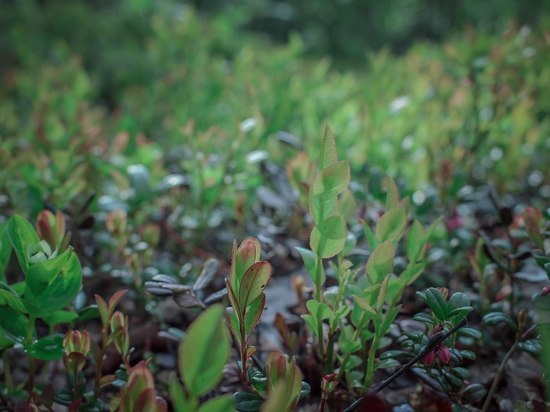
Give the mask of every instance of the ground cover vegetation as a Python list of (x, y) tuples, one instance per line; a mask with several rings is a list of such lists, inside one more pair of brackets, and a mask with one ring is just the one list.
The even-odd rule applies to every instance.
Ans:
[[(492, 34), (469, 27), (435, 44), (416, 40), (398, 56), (388, 49), (373, 51), (361, 48), (359, 38), (343, 49), (324, 43), (313, 22), (299, 33), (286, 30), (279, 44), (250, 32), (262, 19), (252, 6), (204, 14), (179, 2), (120, 1), (113, 5), (96, 2), (23, 1), (3, 3), (0, 21), (5, 29), (0, 39), (0, 343), (1, 363), (0, 406), (9, 410), (158, 411), (221, 411), (483, 410), (546, 410), (550, 394), (550, 179), (550, 102), (545, 92), (550, 85), (548, 16), (542, 7), (530, 26), (507, 20)], [(343, 62), (360, 51), (363, 59), (348, 70)], [(313, 12), (305, 6), (295, 17)]]

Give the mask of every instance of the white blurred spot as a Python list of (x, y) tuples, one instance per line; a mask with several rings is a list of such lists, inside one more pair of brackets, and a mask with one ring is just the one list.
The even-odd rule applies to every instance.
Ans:
[(239, 126), (240, 131), (244, 133), (248, 133), (249, 132), (255, 128), (257, 124), (257, 122), (255, 118), (249, 118), (242, 121)]
[(390, 111), (392, 114), (396, 114), (403, 109), (408, 106), (410, 102), (410, 98), (407, 96), (400, 96), (392, 101), (389, 106)]
[(419, 205), (423, 204), (426, 198), (424, 192), (420, 191), (415, 191), (412, 196), (412, 198), (413, 202), (417, 205)]

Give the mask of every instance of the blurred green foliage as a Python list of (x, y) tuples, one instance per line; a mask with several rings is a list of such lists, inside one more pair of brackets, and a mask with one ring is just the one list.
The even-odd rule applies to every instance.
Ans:
[[(417, 43), (397, 58), (386, 49), (374, 53), (365, 42), (366, 64), (351, 70), (337, 70), (331, 58), (309, 58), (308, 35), (291, 34), (288, 43), (277, 45), (239, 29), (249, 21), (252, 8), (236, 7), (226, 14), (213, 12), (206, 20), (192, 8), (177, 2), (121, 1), (113, 3), (101, 2), (23, 1), (4, 3), (0, 19), (6, 30), (1, 39), (0, 145), (0, 190), (8, 195), (0, 203), (10, 209), (38, 212), (45, 201), (62, 208), (90, 193), (128, 197), (128, 189), (155, 187), (167, 174), (185, 175), (193, 193), (185, 201), (191, 208), (211, 210), (221, 203), (234, 210), (243, 202), (250, 206), (256, 188), (262, 184), (256, 159), (266, 157), (281, 164), (295, 153), (277, 138), (282, 131), (293, 134), (311, 156), (316, 156), (320, 130), (328, 122), (337, 134), (340, 155), (349, 160), (355, 180), (376, 179), (383, 171), (422, 191), (414, 200), (419, 205), (433, 189), (443, 199), (453, 199), (464, 185), (493, 181), (499, 189), (523, 191), (547, 198), (547, 160), (550, 100), (542, 91), (549, 87), (548, 40), (543, 29), (547, 16), (543, 14), (537, 27), (509, 25), (497, 36), (469, 29), (444, 44)], [(335, 32), (337, 40), (358, 44), (361, 38)], [(507, 13), (523, 10), (524, 6), (510, 2)], [(133, 207), (143, 207), (143, 196), (134, 196)], [(135, 163), (144, 166), (144, 172), (132, 175)], [(425, 8), (424, 2), (408, 2), (410, 7)], [(322, 54), (333, 51), (330, 46), (321, 46)]]

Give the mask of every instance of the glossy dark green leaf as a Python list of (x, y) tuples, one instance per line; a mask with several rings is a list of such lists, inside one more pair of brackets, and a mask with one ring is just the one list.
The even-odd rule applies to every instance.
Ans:
[(474, 339), (479, 339), (482, 337), (482, 333), (478, 330), (473, 328), (467, 327), (462, 327), (464, 328), (460, 328), (457, 332), (457, 334), (464, 336), (470, 337)]
[(376, 363), (376, 369), (394, 369), (399, 367), (402, 365), (396, 360), (391, 358), (387, 358), (387, 359), (380, 360), (380, 361)]
[(436, 323), (435, 319), (430, 315), (426, 313), (422, 312), (415, 315), (414, 315), (413, 319), (427, 324), (435, 325)]
[(475, 403), (485, 398), (487, 391), (483, 385), (479, 384), (471, 384), (466, 387), (462, 392), (462, 397), (466, 400), (471, 403)]
[(463, 358), (470, 360), (475, 360), (476, 358), (476, 353), (468, 350), (461, 350), (460, 352)]
[(508, 315), (502, 312), (492, 312), (487, 314), (483, 317), (483, 321), (487, 324), (491, 325), (495, 325), (499, 323), (503, 322), (509, 325), (512, 330), (517, 330), (517, 325), (515, 321)]
[(470, 304), (470, 300), (467, 296), (466, 294), (459, 292), (454, 292), (448, 301), (448, 306), (451, 313), (455, 310), (463, 308), (468, 308), (471, 310)]
[(543, 348), (542, 345), (541, 341), (538, 339), (530, 339), (519, 343), (519, 346), (523, 351), (528, 352), (534, 355), (536, 355), (540, 354)]
[(438, 289), (434, 288), (429, 288), (426, 292), (426, 302), (437, 318), (441, 321), (445, 321), (447, 318), (449, 313), (449, 309), (446, 301), (444, 296)]
[(238, 392), (233, 395), (235, 409), (239, 412), (259, 412), (261, 408), (263, 403), (263, 399), (256, 395), (252, 393), (246, 392)]

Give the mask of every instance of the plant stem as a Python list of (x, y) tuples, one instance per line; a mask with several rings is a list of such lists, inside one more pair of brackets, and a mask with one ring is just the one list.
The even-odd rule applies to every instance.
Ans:
[(13, 391), (14, 385), (13, 387), (13, 382), (9, 361), (8, 351), (7, 349), (2, 352), (3, 371), (4, 373), (4, 378), (7, 390), (8, 397), (11, 397), (11, 395)]
[(324, 335), (323, 325), (322, 321), (319, 320), (317, 326), (317, 335), (319, 348), (319, 352), (322, 360), (324, 361), (325, 359)]
[(520, 342), (532, 332), (536, 327), (536, 325), (533, 325), (523, 333), (517, 337), (514, 343), (510, 348), (500, 363), (495, 375), (493, 382), (485, 399), (481, 412), (486, 412), (490, 406), (494, 393), (501, 379), (505, 369), (507, 363), (511, 357), (513, 353), (517, 348)]
[[(339, 381), (342, 377), (345, 368), (344, 367), (351, 355), (351, 353), (346, 353), (344, 356), (339, 368), (336, 380)], [(359, 331), (363, 329), (366, 326), (363, 323), (365, 319), (365, 313), (362, 313), (362, 314), (360, 318), (359, 325), (355, 330), (353, 335), (351, 341), (356, 341), (359, 336)]]
[(101, 345), (99, 351), (100, 351), (96, 362), (95, 369), (96, 367), (95, 374), (94, 393), (94, 397), (98, 398), (101, 383), (103, 359), (105, 355), (106, 347), (106, 343), (108, 338), (106, 328), (107, 327), (103, 326), (102, 333), (102, 340)]
[(315, 292), (314, 296), (317, 301), (322, 302), (322, 274), (323, 266), (322, 259), (319, 255), (316, 258), (316, 266), (315, 287)]
[(334, 331), (330, 331), (327, 346), (327, 357), (325, 365), (325, 373), (331, 373), (333, 370), (334, 364), (333, 366), (334, 360), (334, 341), (335, 333)]
[[(35, 373), (36, 368), (35, 361), (33, 357), (29, 355), (29, 361), (28, 380), (27, 384), (29, 395), (30, 396), (34, 387)], [(25, 346), (27, 351), (32, 344), (34, 339), (33, 338), (35, 327), (35, 322), (36, 318), (30, 314), (25, 341)]]
[[(323, 268), (322, 264), (322, 259), (319, 255), (316, 258), (316, 265), (315, 288), (315, 298), (318, 302), (322, 302), (322, 272)], [(317, 325), (317, 336), (320, 356), (323, 361), (325, 360), (324, 335), (322, 321), (318, 320)]]
[(374, 364), (376, 353), (379, 343), (380, 338), (378, 328), (376, 328), (376, 322), (375, 324), (375, 334), (370, 347), (368, 357), (367, 366), (367, 370), (365, 376), (364, 386), (367, 388), (371, 385), (372, 379), (374, 376), (375, 369)]

